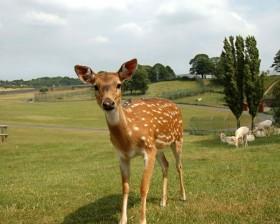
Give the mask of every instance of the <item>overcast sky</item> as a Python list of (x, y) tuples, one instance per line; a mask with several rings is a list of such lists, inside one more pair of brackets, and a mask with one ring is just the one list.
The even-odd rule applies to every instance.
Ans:
[(122, 63), (132, 58), (138, 58), (138, 63), (152, 65), (158, 62), (171, 66), (177, 74), (188, 72), (189, 67), (188, 62), (196, 53), (206, 53), (211, 57), (220, 55), (224, 38), (230, 35), (254, 35), (257, 40), (261, 58), (261, 70), (269, 69), (275, 55), (280, 48), (280, 0), (268, 0), (264, 1), (252, 0), (175, 0), (171, 1), (163, 0), (0, 0), (0, 79), (4, 80), (23, 79), (29, 79), (44, 76), (55, 76), (60, 75), (74, 77), (73, 67), (76, 63), (90, 65), (95, 72), (101, 70), (116, 71)]

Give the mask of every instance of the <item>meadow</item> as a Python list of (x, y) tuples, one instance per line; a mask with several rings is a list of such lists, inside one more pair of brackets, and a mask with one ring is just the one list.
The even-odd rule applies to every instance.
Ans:
[[(9, 135), (8, 142), (0, 145), (0, 223), (7, 224), (21, 223), (34, 224), (95, 224), (99, 223), (108, 224), (117, 223), (120, 216), (121, 198), (121, 181), (117, 156), (113, 147), (110, 143), (102, 111), (96, 105), (95, 101), (46, 102), (35, 103), (28, 101), (32, 94), (20, 94), (0, 96), (0, 123), (9, 125)], [(166, 148), (166, 154), (170, 163), (169, 180), (169, 194), (167, 207), (162, 209), (159, 205), (161, 194), (161, 181), (162, 175), (158, 163), (155, 168), (148, 200), (147, 223), (280, 223), (280, 209), (279, 205), (280, 197), (280, 136), (274, 136), (258, 139), (245, 149), (222, 144), (217, 135), (195, 136), (185, 133), (183, 153), (184, 176), (187, 194), (187, 202), (179, 201), (179, 182), (172, 153)], [(132, 161), (131, 191), (129, 200), (128, 223), (138, 223), (140, 202), (139, 189), (143, 166), (143, 160), (140, 156)], [(231, 116), (228, 111), (213, 108), (188, 106), (181, 105), (186, 130), (191, 117), (206, 118), (210, 116), (222, 117)]]

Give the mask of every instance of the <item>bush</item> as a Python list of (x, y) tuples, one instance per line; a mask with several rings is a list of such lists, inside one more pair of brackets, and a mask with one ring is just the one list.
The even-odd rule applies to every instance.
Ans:
[(193, 90), (184, 89), (173, 91), (166, 92), (162, 92), (162, 93), (159, 97), (168, 99), (173, 100), (185, 97), (193, 96), (208, 92), (219, 92), (209, 87), (205, 86), (200, 89), (195, 91)]
[(41, 93), (45, 93), (48, 92), (48, 88), (47, 87), (44, 87), (40, 88), (39, 92)]
[(272, 95), (273, 93), (274, 101), (272, 107), (273, 105), (273, 115), (274, 121), (277, 126), (280, 126), (280, 82), (278, 82), (278, 83), (273, 90)]

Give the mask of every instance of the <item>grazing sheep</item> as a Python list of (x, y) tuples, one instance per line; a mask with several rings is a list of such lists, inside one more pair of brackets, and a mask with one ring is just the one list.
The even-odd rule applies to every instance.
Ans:
[(254, 130), (255, 131), (260, 130), (264, 130), (266, 135), (270, 135), (271, 130), (272, 126), (272, 121), (270, 120), (265, 120), (257, 124), (256, 125), (256, 126)]
[(280, 128), (274, 127), (273, 130), (273, 134), (276, 135), (280, 135)]
[(248, 135), (250, 130), (249, 129), (249, 128), (244, 126), (239, 128), (235, 131), (235, 144), (237, 148), (238, 146), (239, 141), (243, 142), (242, 143), (245, 147), (248, 146), (247, 139), (247, 135)]
[(235, 145), (235, 136), (226, 136), (223, 132), (221, 133), (220, 134), (220, 138), (221, 142), (226, 143), (230, 145)]
[(265, 137), (266, 135), (264, 130), (254, 130), (254, 135), (257, 137)]
[(255, 136), (251, 133), (250, 132), (247, 136), (247, 141), (250, 142), (251, 142), (255, 140)]

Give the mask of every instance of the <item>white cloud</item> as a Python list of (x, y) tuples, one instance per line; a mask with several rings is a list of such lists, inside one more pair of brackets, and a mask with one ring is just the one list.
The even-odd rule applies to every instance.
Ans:
[(126, 23), (121, 25), (116, 28), (116, 30), (123, 32), (129, 32), (129, 33), (137, 35), (142, 34), (144, 33), (144, 29), (139, 25), (133, 22), (129, 22), (131, 23)]
[(89, 10), (87, 9), (93, 10), (108, 9), (123, 10), (127, 8), (127, 4), (132, 0), (84, 0), (35, 0), (33, 1), (43, 4), (50, 5), (55, 5), (60, 6), (64, 8), (68, 8), (74, 10)]
[(239, 14), (236, 12), (231, 12), (230, 15), (236, 20), (238, 20), (235, 22), (239, 22), (242, 26), (243, 25), (245, 29), (246, 29), (250, 32), (255, 33), (256, 31), (256, 26), (253, 24), (249, 22), (245, 19)]
[(89, 39), (89, 41), (90, 43), (103, 44), (110, 42), (109, 38), (105, 36), (101, 35), (99, 35), (97, 36)]
[(217, 11), (226, 9), (228, 5), (228, 1), (226, 0), (202, 0), (190, 1), (179, 0), (175, 1), (163, 3), (162, 3), (156, 13), (158, 15), (166, 15), (175, 14), (178, 12), (182, 11), (186, 11), (203, 16), (211, 15)]
[(26, 21), (32, 24), (37, 25), (44, 25), (61, 26), (66, 25), (67, 23), (66, 19), (63, 18), (55, 14), (47, 13), (41, 11), (37, 12), (38, 11), (34, 11), (27, 13), (25, 16)]
[[(188, 61), (197, 53), (206, 53), (210, 56), (218, 56), (221, 52), (224, 38), (230, 35), (254, 35), (257, 39), (262, 61), (261, 65), (264, 69), (271, 65), (273, 57), (279, 48), (278, 41), (280, 34), (279, 26), (274, 25), (280, 18), (279, 10), (280, 2), (275, 0), (269, 0), (261, 4), (251, 4), (245, 1), (216, 0), (108, 0), (15, 0), (13, 1), (0, 1), (0, 29), (1, 35), (0, 42), (1, 50), (0, 61), (3, 61), (1, 78), (14, 79), (21, 78), (22, 74), (28, 76), (40, 74), (73, 74), (72, 65), (76, 63), (93, 64), (100, 66), (100, 70), (115, 70), (115, 65), (130, 58), (137, 57), (141, 64), (154, 64), (158, 62), (170, 65), (178, 73), (188, 72)], [(22, 26), (22, 20), (27, 24), (34, 24), (38, 26), (43, 26), (43, 30), (33, 26)], [(20, 62), (29, 63), (24, 65), (20, 66)], [(49, 59), (53, 59), (51, 64)]]
[(184, 25), (185, 30), (188, 26), (188, 29), (193, 31), (198, 30), (202, 27), (204, 32), (221, 33), (228, 35), (228, 33), (237, 34), (254, 34), (256, 31), (256, 26), (252, 23), (247, 20), (239, 13), (233, 10), (233, 7), (230, 5), (228, 0), (205, 0), (187, 1), (179, 0), (177, 1), (169, 2), (161, 4), (159, 8), (156, 13), (159, 23), (166, 25), (173, 26)]

